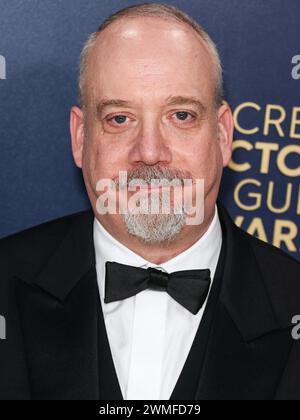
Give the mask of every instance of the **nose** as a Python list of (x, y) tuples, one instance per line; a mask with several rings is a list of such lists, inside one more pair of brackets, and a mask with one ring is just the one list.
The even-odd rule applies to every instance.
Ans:
[(170, 149), (166, 139), (162, 134), (159, 122), (154, 116), (149, 116), (143, 119), (133, 147), (130, 152), (129, 158), (130, 164), (142, 163), (146, 165), (155, 165), (159, 163), (170, 163), (172, 158)]

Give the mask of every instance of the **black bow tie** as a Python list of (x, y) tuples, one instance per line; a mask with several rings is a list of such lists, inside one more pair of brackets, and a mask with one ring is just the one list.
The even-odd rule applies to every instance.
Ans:
[(175, 300), (195, 315), (199, 311), (205, 301), (209, 291), (210, 283), (210, 269), (190, 270), (174, 272), (169, 274), (153, 268), (144, 269), (139, 267), (135, 267), (114, 262), (106, 262), (105, 295), (104, 303), (108, 303), (125, 299), (135, 295), (140, 292), (148, 288), (158, 290), (164, 290)]

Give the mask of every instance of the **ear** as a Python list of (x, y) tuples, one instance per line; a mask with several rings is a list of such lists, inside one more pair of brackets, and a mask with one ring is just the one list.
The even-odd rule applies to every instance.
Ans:
[(74, 106), (71, 110), (70, 115), (70, 127), (72, 147), (72, 151), (74, 160), (76, 164), (79, 168), (82, 168), (82, 154), (85, 135), (84, 130), (84, 124), (83, 111), (78, 107)]
[(231, 109), (227, 102), (223, 101), (223, 103), (220, 107), (218, 111), (218, 139), (223, 159), (223, 167), (226, 167), (229, 163), (231, 159), (232, 153), (233, 132), (234, 128), (233, 118)]

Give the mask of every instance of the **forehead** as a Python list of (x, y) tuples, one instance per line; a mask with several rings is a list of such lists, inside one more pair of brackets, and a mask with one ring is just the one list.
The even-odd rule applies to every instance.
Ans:
[(211, 95), (215, 80), (214, 66), (213, 61), (206, 45), (194, 29), (186, 24), (172, 20), (168, 20), (155, 17), (123, 18), (111, 24), (99, 35), (89, 55), (86, 77), (86, 86), (88, 93), (98, 98), (102, 96), (115, 96), (120, 97), (123, 91), (128, 95), (128, 89), (132, 95), (142, 96), (143, 92), (152, 92), (157, 97), (161, 95), (174, 95), (189, 94), (195, 96), (198, 90), (207, 95)]

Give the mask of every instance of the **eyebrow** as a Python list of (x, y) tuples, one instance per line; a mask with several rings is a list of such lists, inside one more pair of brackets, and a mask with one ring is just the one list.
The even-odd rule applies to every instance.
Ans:
[(121, 107), (125, 108), (130, 106), (130, 102), (120, 99), (108, 99), (106, 100), (102, 100), (96, 105), (97, 114), (100, 115), (105, 108), (108, 107), (112, 106)]
[(184, 96), (172, 96), (168, 98), (167, 103), (168, 106), (181, 105), (193, 105), (197, 107), (201, 114), (205, 114), (207, 110), (206, 106), (198, 99), (194, 97)]
[[(170, 96), (166, 101), (166, 106), (183, 105), (192, 105), (196, 106), (201, 114), (206, 114), (207, 109), (202, 102), (198, 99), (194, 97), (184, 96)], [(124, 108), (133, 106), (131, 105), (133, 104), (128, 101), (120, 99), (103, 99), (96, 105), (97, 114), (100, 115), (106, 107), (112, 107), (112, 106)]]

